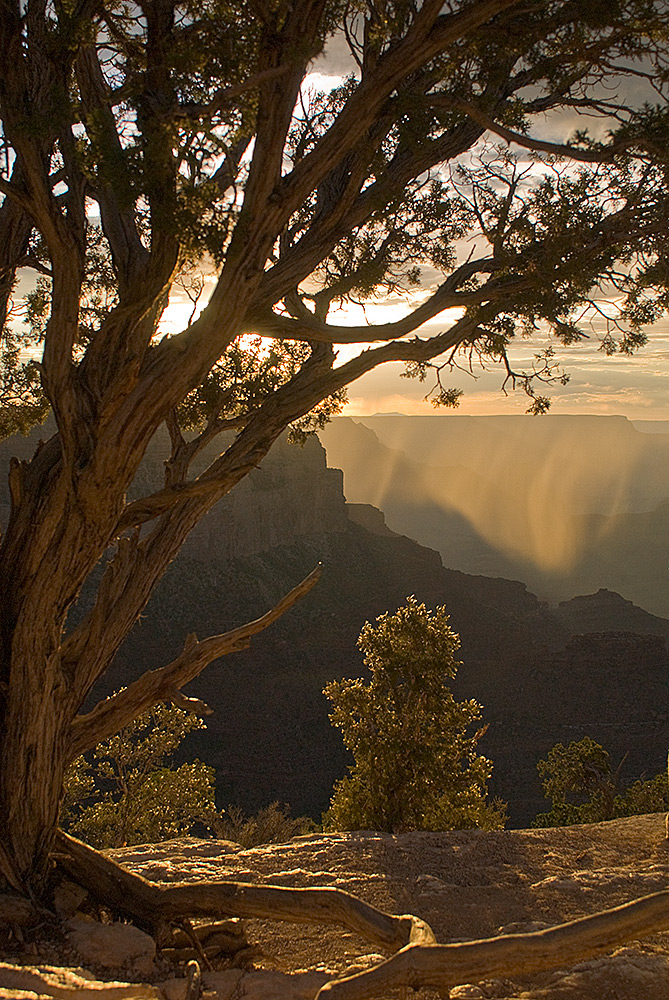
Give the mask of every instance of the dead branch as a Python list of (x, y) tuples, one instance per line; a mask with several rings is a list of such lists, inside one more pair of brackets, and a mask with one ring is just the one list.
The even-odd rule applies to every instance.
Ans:
[(387, 989), (408, 986), (415, 990), (423, 987), (444, 991), (457, 984), (477, 982), (487, 978), (532, 973), (575, 963), (609, 951), (619, 944), (667, 929), (669, 925), (669, 889), (617, 907), (537, 932), (504, 936), (483, 940), (444, 945), (411, 944), (389, 959), (368, 971), (324, 985), (317, 995), (317, 1000), (369, 1000), (386, 996)]
[(287, 611), (317, 583), (323, 570), (320, 562), (315, 569), (263, 616), (228, 632), (199, 641), (193, 634), (187, 638), (180, 656), (166, 666), (146, 673), (125, 689), (101, 702), (87, 714), (76, 717), (72, 725), (69, 752), (71, 760), (115, 733), (139, 714), (160, 700), (173, 700), (174, 691), (191, 681), (212, 661), (227, 654), (247, 648), (252, 637), (267, 628)]
[[(103, 982), (93, 980), (70, 969), (65, 976), (61, 968), (48, 965), (42, 965), (35, 967), (0, 962), (0, 994), (5, 1000), (22, 998), (26, 1000), (38, 997), (42, 1000), (164, 1000), (165, 993), (158, 987), (146, 984), (115, 982)], [(187, 1000), (194, 995), (189, 994)]]
[(59, 830), (57, 837), (58, 864), (68, 876), (88, 890), (92, 896), (152, 930), (162, 923), (173, 922), (185, 916), (236, 916), (248, 918), (281, 920), (296, 923), (340, 924), (359, 934), (376, 946), (395, 951), (409, 944), (433, 944), (435, 940), (432, 930), (425, 922), (412, 915), (391, 916), (337, 888), (289, 888), (222, 881), (161, 885), (155, 884), (129, 872), (99, 852)]
[(201, 995), (201, 973), (199, 965), (195, 960), (190, 960), (187, 965), (187, 987), (185, 1000), (198, 1000)]

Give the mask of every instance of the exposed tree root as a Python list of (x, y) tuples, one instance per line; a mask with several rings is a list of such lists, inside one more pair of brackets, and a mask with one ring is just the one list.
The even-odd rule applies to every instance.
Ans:
[[(73, 970), (66, 970), (46, 964), (36, 968), (0, 962), (0, 997), (27, 1000), (50, 998), (54, 1000), (164, 1000), (164, 993), (157, 987), (146, 984), (96, 981), (83, 977)], [(186, 993), (186, 982), (184, 979), (184, 995), (190, 1000)]]
[(212, 922), (193, 925), (187, 920), (183, 921), (181, 927), (172, 928), (166, 942), (160, 940), (161, 953), (163, 957), (176, 964), (184, 964), (191, 960), (196, 960), (209, 970), (211, 960), (225, 958), (227, 964), (237, 967), (247, 967), (261, 952), (257, 946), (249, 945), (242, 921), (237, 918), (227, 918)]
[(428, 924), (413, 915), (391, 916), (336, 888), (295, 889), (222, 881), (159, 886), (131, 873), (93, 849), (61, 832), (58, 836), (59, 864), (69, 876), (87, 889), (91, 895), (153, 931), (185, 918), (209, 915), (341, 924), (377, 946), (397, 953), (371, 970), (323, 985), (316, 1000), (369, 1000), (385, 996), (388, 990), (399, 987), (432, 988), (445, 995), (451, 986), (492, 977), (533, 973), (573, 963), (608, 952), (616, 946), (669, 928), (669, 889), (620, 906), (537, 932), (440, 946)]
[(341, 890), (333, 888), (289, 888), (257, 885), (227, 881), (200, 882), (196, 884), (157, 885), (126, 871), (113, 861), (81, 842), (60, 831), (58, 836), (59, 864), (69, 877), (85, 887), (94, 898), (150, 929), (189, 917), (216, 915), (344, 925), (379, 947), (395, 952), (409, 944), (434, 944), (436, 940), (430, 926), (413, 915), (391, 916)]
[(388, 989), (406, 985), (415, 990), (424, 987), (443, 992), (458, 984), (475, 983), (487, 978), (531, 973), (571, 964), (609, 951), (617, 945), (669, 928), (669, 889), (599, 913), (536, 932), (447, 945), (411, 944), (389, 959), (370, 970), (323, 985), (315, 1000), (368, 1000), (385, 996)]

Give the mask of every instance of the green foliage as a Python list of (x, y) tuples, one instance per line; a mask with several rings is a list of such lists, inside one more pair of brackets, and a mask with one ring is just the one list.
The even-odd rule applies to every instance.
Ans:
[(546, 760), (539, 761), (537, 768), (543, 780), (544, 795), (552, 801), (552, 809), (547, 813), (538, 815), (532, 826), (556, 826), (595, 822), (612, 817), (613, 802), (615, 795), (609, 753), (587, 736), (579, 741), (573, 741), (566, 747), (562, 744), (555, 745), (549, 752)]
[(216, 832), (219, 838), (233, 841), (247, 848), (269, 843), (284, 843), (295, 837), (313, 832), (318, 828), (310, 817), (292, 817), (288, 806), (273, 802), (252, 816), (246, 816), (241, 808), (234, 806), (229, 807), (217, 825)]
[(613, 773), (608, 752), (588, 736), (578, 741), (572, 741), (567, 747), (558, 743), (550, 750), (546, 759), (539, 761), (537, 768), (543, 780), (544, 795), (551, 800), (551, 810), (538, 814), (532, 824), (536, 828), (600, 822), (620, 817), (668, 810), (669, 806), (669, 786), (666, 773), (661, 773), (648, 780), (639, 779), (626, 789), (619, 789), (618, 772)]
[(492, 829), (504, 826), (504, 810), (500, 803), (486, 804), (486, 784), (491, 772), (491, 762), (476, 752), (483, 729), (468, 735), (467, 730), (480, 720), (481, 708), (475, 700), (456, 702), (446, 682), (454, 677), (459, 665), (454, 658), (460, 639), (452, 630), (444, 607), (431, 611), (412, 597), (395, 614), (380, 615), (375, 626), (366, 622), (358, 641), (371, 675), (370, 680), (346, 679), (329, 683), (324, 692), (334, 707), (329, 719), (338, 727), (355, 760), (349, 775), (336, 784), (330, 808), (324, 817), (325, 829), (372, 829), (398, 832), (410, 830), (440, 830), (477, 827)]
[[(179, 418), (182, 429), (186, 431), (199, 431), (208, 426), (215, 426), (216, 421), (233, 426), (237, 420), (242, 421), (282, 386), (297, 374), (310, 355), (309, 347), (305, 343), (286, 341), (273, 341), (269, 347), (260, 337), (245, 336), (235, 341), (208, 373), (202, 384), (188, 394), (179, 408)], [(302, 442), (307, 435), (325, 426), (330, 417), (340, 412), (347, 398), (346, 390), (342, 389), (326, 398), (311, 411), (290, 426), (291, 439)]]
[(221, 820), (214, 801), (214, 770), (198, 761), (175, 768), (166, 765), (166, 761), (189, 732), (206, 727), (198, 717), (175, 706), (159, 704), (139, 716), (134, 722), (112, 738), (99, 744), (89, 755), (76, 758), (66, 776), (61, 822), (65, 829), (96, 847), (114, 847), (163, 840), (187, 834), (198, 824), (213, 829)]
[(669, 809), (669, 785), (666, 772), (660, 772), (652, 778), (647, 780), (639, 779), (617, 796), (614, 804), (616, 816), (641, 815), (656, 812), (663, 812)]
[(33, 426), (41, 424), (46, 418), (50, 406), (41, 388), (39, 366), (28, 352), (29, 343), (23, 335), (7, 326), (0, 333), (0, 440), (16, 433), (27, 434)]

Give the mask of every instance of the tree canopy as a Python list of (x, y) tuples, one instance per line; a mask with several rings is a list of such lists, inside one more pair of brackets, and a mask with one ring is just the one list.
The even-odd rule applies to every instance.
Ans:
[[(422, 0), (269, 0), (141, 0), (136, 5), (119, 0), (2, 0), (0, 7), (0, 311), (3, 361), (0, 403), (4, 432), (23, 428), (51, 409), (58, 429), (28, 462), (11, 464), (11, 511), (0, 547), (0, 794), (2, 877), (17, 889), (43, 886), (58, 816), (62, 780), (67, 761), (111, 735), (157, 701), (170, 698), (214, 658), (239, 648), (310, 586), (313, 577), (256, 624), (198, 642), (192, 636), (179, 657), (86, 712), (81, 707), (145, 605), (158, 579), (200, 517), (249, 472), (290, 424), (303, 433), (339, 406), (346, 386), (384, 361), (404, 361), (418, 378), (476, 355), (501, 362), (508, 378), (525, 386), (537, 412), (547, 405), (536, 386), (559, 375), (550, 346), (527, 371), (513, 367), (513, 339), (545, 324), (556, 342), (573, 343), (595, 330), (605, 351), (631, 351), (667, 302), (667, 10), (654, 0)], [(129, 500), (127, 492), (150, 439), (166, 423), (172, 441), (162, 489)], [(407, 294), (404, 317), (378, 325), (342, 326), (332, 306)], [(334, 89), (318, 93), (308, 75), (328, 46), (344, 47), (352, 70)], [(66, 634), (66, 618), (82, 587), (102, 557), (106, 563), (91, 610)], [(182, 330), (166, 329), (166, 310), (179, 291), (194, 307)], [(193, 464), (222, 431), (233, 431), (205, 470)], [(20, 320), (22, 283), (30, 270), (37, 276)], [(454, 403), (458, 395), (438, 381), (436, 399)], [(423, 324), (439, 317), (439, 333), (421, 335)], [(362, 347), (338, 357), (337, 344)]]

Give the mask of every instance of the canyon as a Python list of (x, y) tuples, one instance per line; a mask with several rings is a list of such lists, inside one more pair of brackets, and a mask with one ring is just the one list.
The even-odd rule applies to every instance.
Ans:
[[(261, 614), (320, 561), (325, 566), (320, 583), (305, 599), (245, 650), (212, 664), (187, 690), (213, 707), (206, 731), (189, 736), (183, 752), (215, 766), (221, 805), (235, 804), (251, 812), (273, 800), (290, 804), (294, 813), (318, 817), (328, 805), (333, 782), (344, 774), (349, 760), (338, 733), (330, 726), (323, 686), (331, 679), (365, 673), (355, 640), (364, 622), (399, 606), (410, 593), (429, 606), (446, 605), (462, 643), (462, 665), (452, 686), (457, 696), (478, 699), (488, 728), (479, 745), (494, 764), (491, 792), (509, 802), (510, 826), (526, 826), (545, 805), (535, 764), (552, 745), (589, 735), (609, 749), (614, 767), (624, 758), (622, 780), (653, 775), (664, 768), (669, 740), (668, 621), (605, 589), (560, 602), (540, 601), (522, 582), (446, 569), (438, 552), (388, 528), (382, 512), (370, 505), (345, 501), (341, 471), (329, 468), (325, 450), (315, 437), (301, 447), (280, 440), (261, 465), (199, 525), (169, 569), (92, 699), (130, 682), (143, 671), (162, 665), (178, 653), (188, 632), (202, 636), (223, 631)], [(165, 442), (159, 438), (152, 444), (134, 491), (160, 483)], [(0, 443), (0, 465), (21, 450), (26, 458), (34, 447), (37, 435)], [(91, 590), (84, 587), (74, 618), (86, 611)]]

